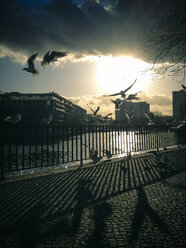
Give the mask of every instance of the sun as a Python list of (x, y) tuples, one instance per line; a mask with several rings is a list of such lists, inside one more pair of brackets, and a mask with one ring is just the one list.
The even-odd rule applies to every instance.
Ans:
[(133, 83), (136, 78), (137, 80), (133, 87), (131, 88), (130, 93), (134, 93), (138, 91), (144, 91), (151, 80), (152, 79), (151, 74), (149, 71), (145, 72), (145, 71), (149, 66), (150, 65), (141, 60), (130, 57), (124, 56), (117, 57), (103, 56), (104, 57), (99, 57), (96, 64), (97, 69), (96, 72), (96, 79), (98, 83), (100, 92), (101, 94), (110, 93), (116, 93), (122, 91)]

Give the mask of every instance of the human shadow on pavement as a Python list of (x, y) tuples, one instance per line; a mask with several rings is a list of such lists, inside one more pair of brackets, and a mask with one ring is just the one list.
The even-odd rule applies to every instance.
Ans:
[(144, 189), (141, 187), (140, 186), (137, 190), (138, 196), (136, 209), (134, 214), (132, 224), (132, 228), (128, 243), (130, 244), (128, 245), (134, 245), (137, 240), (138, 240), (138, 236), (145, 219), (146, 215), (147, 216), (151, 219), (152, 222), (156, 224), (161, 231), (162, 232), (168, 232), (169, 228), (168, 227), (159, 216), (153, 208), (149, 205)]
[(112, 206), (108, 202), (111, 198), (136, 189), (138, 193), (138, 202), (132, 225), (132, 233), (129, 239), (131, 243), (134, 236), (138, 237), (146, 213), (150, 218), (160, 229), (164, 231), (165, 225), (155, 211), (150, 206), (144, 191), (142, 187), (156, 182), (160, 182), (185, 170), (184, 160), (179, 162), (176, 153), (168, 152), (168, 162), (163, 159), (161, 160), (162, 164), (156, 165), (154, 155), (133, 158), (129, 160), (113, 161), (103, 164), (63, 172), (39, 177), (10, 182), (1, 183), (0, 192), (0, 241), (1, 247), (6, 247), (5, 243), (13, 241), (20, 247), (34, 248), (48, 240), (55, 242), (55, 240), (61, 240), (63, 247), (72, 247), (73, 242), (76, 238), (82, 225), (82, 221), (85, 221), (85, 212), (88, 212), (87, 219), (90, 227), (86, 242), (90, 243), (92, 242), (98, 247), (102, 245), (102, 241), (105, 231), (105, 224), (107, 219), (112, 213)]

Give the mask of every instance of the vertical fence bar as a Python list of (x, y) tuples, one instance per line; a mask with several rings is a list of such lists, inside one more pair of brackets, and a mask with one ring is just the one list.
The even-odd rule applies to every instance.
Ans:
[(111, 148), (111, 130), (110, 132), (111, 126), (109, 126), (109, 150), (111, 153), (112, 155)]
[(101, 126), (97, 127), (99, 128), (99, 157), (101, 157)]
[(91, 143), (90, 140), (91, 138), (90, 133), (91, 129), (90, 131), (90, 126), (88, 126), (88, 158), (90, 158), (90, 149), (91, 151), (90, 144)]
[(112, 139), (112, 154), (115, 154), (114, 145), (114, 137), (113, 139), (114, 136), (113, 131), (114, 127), (112, 126), (111, 125), (111, 129)]
[(105, 147), (104, 140), (105, 136), (104, 138), (105, 134), (104, 136), (105, 129), (104, 131), (104, 126), (102, 126), (102, 152), (103, 150), (102, 155), (104, 156)]
[(47, 125), (46, 130), (46, 138), (47, 152), (47, 166), (49, 166), (49, 128)]
[[(1, 130), (3, 132), (1, 132), (0, 147), (1, 145), (0, 149), (1, 155), (0, 157), (1, 161), (0, 165), (1, 173), (1, 180), (4, 180), (4, 139), (5, 131), (3, 126)], [(10, 154), (9, 155), (10, 157)]]
[(86, 160), (87, 158), (87, 133), (85, 125), (82, 129), (83, 130), (84, 142), (84, 147), (83, 145), (84, 152), (85, 156), (84, 154)]
[(114, 140), (115, 150), (115, 154), (117, 154), (117, 143), (116, 130), (116, 125), (114, 128)]
[(77, 126), (75, 127), (76, 133), (76, 159), (78, 162), (78, 127)]
[(108, 126), (106, 126), (105, 133), (106, 131), (105, 135), (105, 139), (106, 145), (105, 143), (107, 152), (108, 150)]
[(40, 135), (41, 149), (41, 156), (40, 154), (41, 158), (41, 167), (43, 167), (43, 140), (44, 136), (43, 138), (44, 135), (43, 134), (44, 130), (41, 126), (40, 129), (41, 137)]
[(56, 164), (55, 163), (54, 161), (55, 151), (54, 147), (55, 137), (55, 129), (54, 128), (56, 127), (52, 126), (51, 128), (51, 132), (52, 138), (51, 136), (52, 146), (52, 165)]
[(72, 125), (71, 130), (71, 161), (75, 160), (74, 159), (74, 128)]
[(18, 139), (17, 141), (18, 137), (17, 139), (18, 131), (17, 127), (15, 127), (15, 143), (16, 157), (16, 172), (18, 169)]
[(60, 137), (59, 126), (55, 127), (58, 129), (56, 129), (57, 135), (56, 139), (57, 137), (57, 164), (59, 164), (59, 155), (60, 151), (59, 153), (60, 150), (59, 145)]
[(32, 130), (30, 126), (28, 129), (28, 135), (29, 133), (28, 138), (28, 144), (29, 148), (28, 146), (29, 152), (28, 150), (29, 156), (29, 170), (31, 168), (31, 164), (32, 158), (31, 150), (32, 136), (32, 131), (31, 133)]
[(25, 129), (23, 126), (22, 131), (22, 162), (23, 160), (22, 164), (22, 168), (24, 171), (25, 167), (25, 137), (24, 139), (25, 135)]
[(67, 146), (67, 162), (69, 162), (69, 128), (70, 127), (66, 126), (66, 132)]
[[(8, 170), (11, 171), (11, 156), (12, 158), (11, 152), (12, 154), (11, 147), (11, 140), (13, 135), (12, 134), (12, 128), (9, 127), (8, 132)], [(2, 129), (2, 134), (4, 134), (3, 130)], [(7, 127), (6, 130), (5, 132), (7, 132)]]
[(97, 131), (98, 127), (97, 126), (95, 127), (96, 131), (96, 150), (98, 150), (98, 138), (97, 135), (98, 137), (97, 133), (98, 129)]
[(82, 145), (83, 147), (82, 138), (82, 127), (80, 127), (80, 166), (84, 165), (83, 164), (83, 152)]

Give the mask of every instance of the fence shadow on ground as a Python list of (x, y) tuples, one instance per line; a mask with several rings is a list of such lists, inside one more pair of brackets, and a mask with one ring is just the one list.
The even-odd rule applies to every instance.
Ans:
[[(62, 173), (43, 176), (9, 182), (2, 182), (0, 185), (0, 241), (1, 247), (11, 247), (13, 246), (33, 248), (41, 244), (44, 246), (47, 242), (51, 244), (56, 244), (61, 247), (105, 247), (104, 239), (106, 231), (105, 224), (113, 212), (112, 206), (108, 201), (113, 197), (121, 195), (136, 189), (137, 195), (137, 204), (132, 222), (131, 231), (127, 241), (129, 245), (135, 243), (142, 224), (145, 212), (149, 215), (152, 221), (156, 223), (161, 231), (168, 230), (167, 226), (150, 206), (143, 187), (159, 181), (166, 183), (164, 180), (177, 174), (185, 170), (185, 161), (184, 157), (185, 149), (182, 150), (163, 153), (161, 159), (157, 161), (156, 157), (152, 154), (145, 156), (113, 162), (105, 163), (90, 167), (67, 171)], [(178, 163), (180, 157), (184, 159)], [(180, 188), (185, 187), (181, 185), (176, 186)]]

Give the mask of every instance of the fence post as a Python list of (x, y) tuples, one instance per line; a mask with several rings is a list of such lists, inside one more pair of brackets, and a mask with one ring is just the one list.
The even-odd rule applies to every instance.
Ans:
[(2, 126), (1, 138), (0, 141), (0, 151), (1, 155), (0, 160), (0, 164), (1, 176), (1, 180), (5, 179), (4, 178), (4, 146), (3, 148), (4, 144), (4, 131)]
[(83, 150), (82, 137), (82, 127), (80, 127), (80, 166), (84, 165), (83, 164)]
[(1, 145), (1, 161), (0, 165), (1, 173), (1, 180), (5, 179), (4, 178), (4, 163), (3, 158), (4, 160), (3, 155), (3, 142)]

